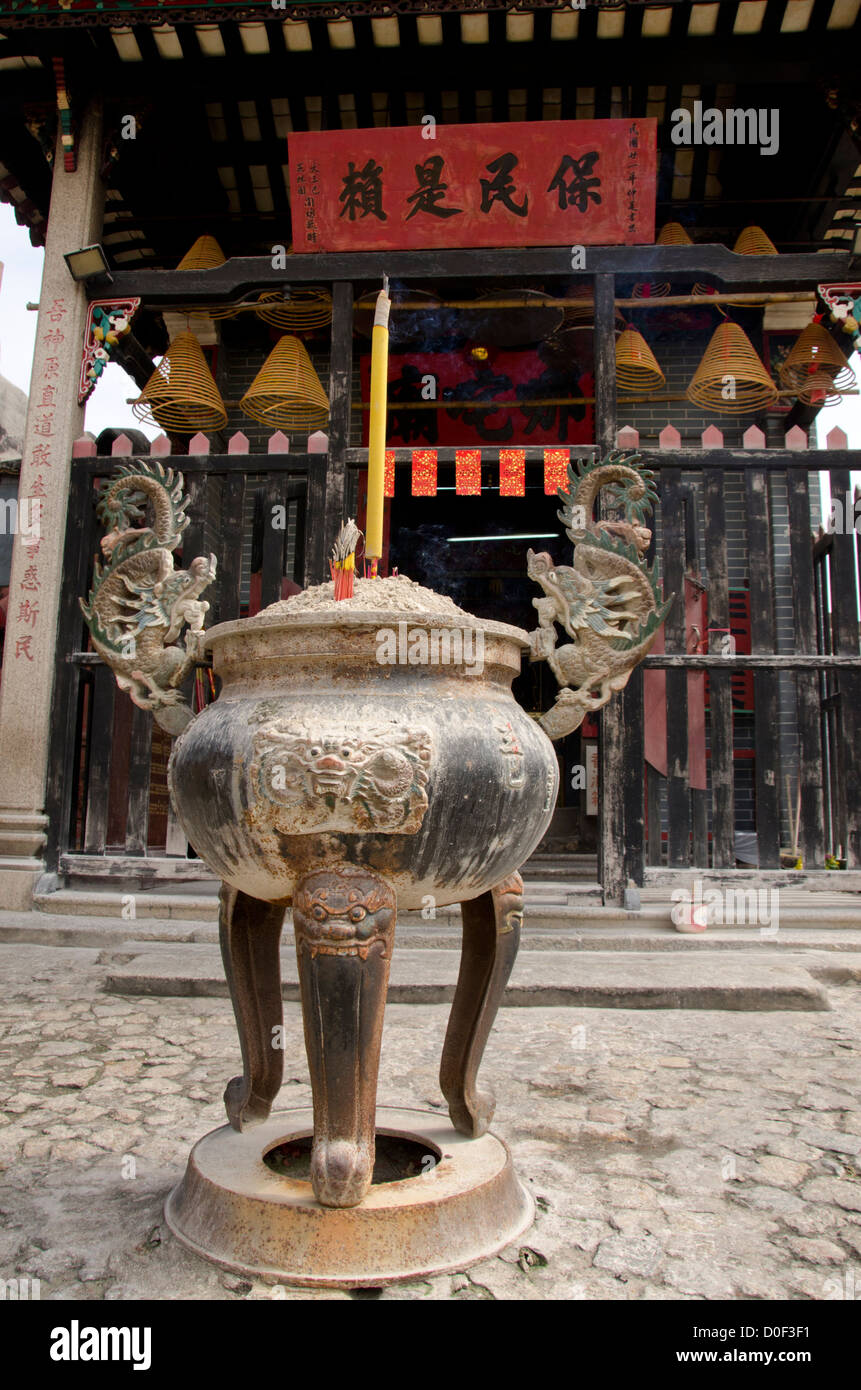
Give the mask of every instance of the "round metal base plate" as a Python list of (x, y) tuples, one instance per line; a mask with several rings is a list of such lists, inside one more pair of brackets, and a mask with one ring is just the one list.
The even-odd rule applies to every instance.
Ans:
[(165, 1213), (168, 1227), (191, 1251), (226, 1268), (272, 1281), (307, 1286), (371, 1287), (461, 1269), (502, 1249), (526, 1230), (534, 1216), (534, 1203), (517, 1179), (507, 1146), (490, 1133), (473, 1140), (459, 1134), (436, 1112), (401, 1108), (377, 1110), (377, 1132), (427, 1144), (428, 1153), (442, 1155), (436, 1166), (419, 1176), (373, 1185), (359, 1207), (327, 1208), (316, 1202), (310, 1184), (276, 1174), (264, 1162), (264, 1155), (278, 1145), (309, 1136), (314, 1128), (311, 1109), (283, 1111), (243, 1134), (226, 1125), (205, 1135), (191, 1151), (185, 1176), (167, 1199)]

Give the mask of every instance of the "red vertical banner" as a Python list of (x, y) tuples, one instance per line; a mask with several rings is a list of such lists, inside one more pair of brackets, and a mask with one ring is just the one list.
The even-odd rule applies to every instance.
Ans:
[(395, 495), (395, 450), (386, 450), (384, 461), (384, 496), (392, 499)]
[(456, 490), (456, 495), (481, 495), (481, 450), (455, 450)]
[(544, 449), (544, 490), (546, 495), (556, 495), (560, 489), (567, 492), (568, 488), (567, 470), (570, 458), (570, 450), (558, 448)]
[(525, 449), (501, 449), (499, 453), (500, 496), (525, 496)]
[(415, 449), (412, 456), (412, 496), (435, 496), (437, 492), (437, 449)]

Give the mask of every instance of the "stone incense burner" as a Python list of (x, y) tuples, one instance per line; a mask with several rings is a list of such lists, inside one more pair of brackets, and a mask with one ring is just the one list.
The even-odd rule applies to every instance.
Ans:
[(517, 871), (543, 837), (556, 799), (557, 759), (548, 737), (516, 704), (510, 688), (530, 639), (519, 628), (473, 618), (446, 599), (403, 578), (357, 581), (354, 598), (336, 603), (328, 584), (275, 605), (253, 618), (221, 624), (204, 635), (222, 686), (218, 700), (195, 718), (175, 743), (169, 770), (171, 792), (180, 821), (194, 849), (223, 881), (220, 916), (222, 950), (242, 1048), (243, 1074), (230, 1081), (224, 1094), (230, 1123), (239, 1132), (266, 1121), (282, 1080), (283, 1051), (272, 1046), (273, 1030), (282, 1022), (279, 941), (286, 910), (292, 904), (313, 1107), (312, 1187), (323, 1207), (354, 1207), (368, 1192), (374, 1167), (376, 1090), (383, 1017), (397, 910), (462, 903), (463, 957), (443, 1050), (440, 1081), (456, 1131), (473, 1138), (485, 1133), (493, 1112), (493, 1097), (476, 1089), (476, 1072), (516, 954), (522, 913), (522, 883)]

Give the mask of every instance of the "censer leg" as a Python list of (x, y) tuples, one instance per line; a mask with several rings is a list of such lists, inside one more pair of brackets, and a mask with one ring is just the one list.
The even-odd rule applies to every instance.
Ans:
[(376, 1093), (383, 1020), (395, 922), (395, 894), (386, 882), (370, 872), (345, 865), (310, 873), (296, 885), (293, 912), (306, 1043), (314, 1106), (314, 1137), (311, 1162), (311, 1180), (317, 1201), (326, 1206), (346, 1207), (358, 1205), (370, 1186), (374, 1167)]
[(241, 1131), (266, 1120), (280, 1088), (283, 1075), (283, 1051), (281, 1031), (283, 1027), (279, 944), (286, 906), (257, 900), (225, 884), (221, 888), (219, 920), (221, 950), (240, 1041), (243, 1063), (243, 1075), (232, 1078), (226, 1087), (224, 1099), (229, 1121), (234, 1129)]
[(451, 1120), (457, 1130), (471, 1137), (479, 1137), (488, 1129), (495, 1107), (495, 1098), (490, 1091), (479, 1092), (476, 1085), (478, 1071), (489, 1035), (517, 954), (523, 910), (523, 884), (519, 874), (513, 874), (489, 891), (470, 901), (462, 903), (463, 937), (460, 970), (443, 1049), (440, 1072), (440, 1087), (448, 1103)]

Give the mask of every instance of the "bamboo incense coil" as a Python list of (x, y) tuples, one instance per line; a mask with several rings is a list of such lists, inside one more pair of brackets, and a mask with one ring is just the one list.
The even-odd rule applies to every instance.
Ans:
[(189, 331), (180, 334), (173, 340), (133, 406), (136, 419), (157, 423), (163, 430), (189, 434), (222, 429), (227, 421), (227, 411), (197, 338)]
[(628, 327), (622, 333), (616, 341), (616, 379), (618, 387), (625, 391), (647, 392), (659, 389), (665, 385), (665, 376), (646, 341), (638, 330)]
[(694, 245), (693, 240), (682, 224), (676, 221), (672, 221), (665, 224), (661, 229), (656, 239), (656, 245)]
[[(678, 221), (670, 221), (662, 227), (656, 239), (656, 245), (694, 245), (692, 239), (685, 228)], [(670, 293), (671, 286), (668, 281), (635, 284), (632, 291), (632, 297), (641, 298), (653, 298), (664, 297)]]
[[(743, 229), (737, 238), (732, 250), (735, 254), (748, 255), (779, 255), (777, 249), (763, 229), (754, 224)], [(736, 307), (744, 307), (750, 309), (757, 309), (764, 308), (767, 301), (745, 302), (729, 300), (728, 302)]]
[(670, 282), (665, 281), (663, 282), (653, 282), (639, 283), (634, 285), (632, 291), (632, 297), (641, 298), (659, 298), (669, 295), (671, 288)]
[(329, 401), (304, 345), (296, 336), (284, 335), (272, 350), (240, 403), (243, 411), (262, 424), (309, 433), (325, 427), (329, 418)]
[(761, 410), (774, 404), (778, 396), (778, 390), (740, 325), (727, 320), (718, 326), (687, 389), (687, 399), (704, 409), (718, 411), (722, 414), (740, 414)]
[(754, 224), (743, 229), (739, 235), (732, 249), (735, 254), (754, 255), (779, 255), (778, 251), (771, 240), (762, 228)]
[(845, 356), (830, 334), (820, 323), (812, 322), (803, 329), (780, 369), (780, 380), (784, 387), (795, 392), (799, 400), (808, 405), (813, 403), (831, 405), (838, 403), (841, 396), (856, 386), (855, 374)]
[(209, 235), (201, 235), (195, 242), (176, 267), (177, 270), (204, 270), (216, 267), (225, 263), (226, 259), (222, 249), (216, 239)]
[(332, 300), (330, 292), (320, 287), (309, 286), (292, 288), (285, 295), (278, 291), (266, 291), (261, 293), (257, 302), (256, 314), (262, 320), (278, 328), (291, 331), (305, 331), (326, 326), (332, 321)]

